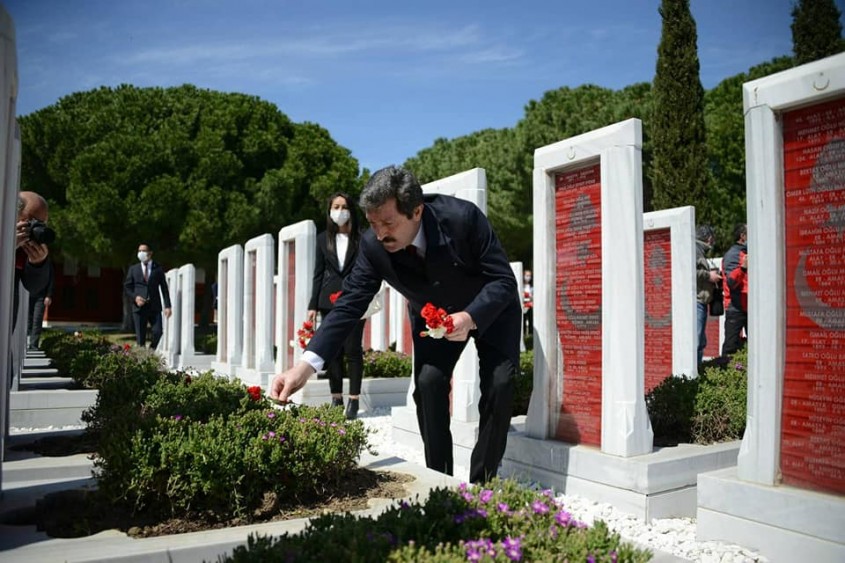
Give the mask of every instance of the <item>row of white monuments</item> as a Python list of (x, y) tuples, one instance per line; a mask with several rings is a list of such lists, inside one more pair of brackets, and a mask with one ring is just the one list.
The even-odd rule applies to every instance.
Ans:
[[(750, 293), (749, 392), (747, 430), (741, 443), (655, 449), (643, 394), (668, 374), (695, 374), (694, 210), (690, 207), (642, 214), (641, 123), (633, 119), (535, 150), (534, 178), (534, 389), (523, 432), (512, 432), (501, 471), (613, 504), (645, 518), (675, 515), (697, 515), (698, 539), (722, 539), (756, 549), (773, 560), (845, 561), (845, 218), (845, 55), (840, 55), (745, 84)], [(313, 267), (316, 228), (311, 221), (285, 227), (278, 233), (278, 250), (270, 234), (222, 250), (218, 262), (218, 350), (210, 366), (221, 375), (266, 387), (271, 375), (294, 364), (302, 352), (290, 343), (305, 316)], [(0, 9), (0, 48), (4, 63), (0, 86), (0, 179), (0, 233), (13, 232), (21, 146), (14, 117), (17, 83), (13, 27), (5, 11)], [(171, 366), (185, 368), (206, 361), (193, 350), (194, 268), (188, 264), (167, 273), (176, 312), (168, 323), (161, 351)], [(477, 358), (470, 346), (455, 371), (452, 411), (456, 463), (467, 465), (478, 422)], [(384, 308), (368, 321), (367, 347), (412, 352), (403, 298), (387, 288)], [(11, 345), (11, 304), (13, 248), (4, 236), (0, 245), (0, 385), (8, 390)], [(454, 194), (487, 209), (485, 171), (477, 169), (425, 185), (425, 191)], [(395, 440), (421, 445), (409, 389), (405, 389), (403, 405), (392, 409)], [(326, 391), (312, 391), (325, 383), (314, 379), (298, 397), (300, 402), (323, 401)], [(0, 417), (8, 418), (8, 392), (0, 393)]]

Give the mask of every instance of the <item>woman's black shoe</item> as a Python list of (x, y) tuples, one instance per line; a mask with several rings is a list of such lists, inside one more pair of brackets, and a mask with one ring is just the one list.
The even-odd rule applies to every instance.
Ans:
[(332, 398), (331, 406), (334, 407), (339, 407), (337, 406), (343, 407), (343, 402), (342, 398)]
[(345, 414), (347, 420), (353, 420), (357, 418), (357, 414), (359, 409), (359, 399), (349, 399), (347, 403)]

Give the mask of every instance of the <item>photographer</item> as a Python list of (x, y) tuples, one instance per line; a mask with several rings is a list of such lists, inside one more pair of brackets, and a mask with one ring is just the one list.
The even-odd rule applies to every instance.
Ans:
[(17, 318), (19, 297), (19, 282), (32, 294), (40, 293), (45, 290), (50, 281), (51, 269), (47, 266), (48, 246), (55, 238), (55, 232), (46, 225), (48, 218), (48, 205), (45, 199), (36, 192), (20, 192), (18, 199), (18, 214), (16, 226), (16, 244), (15, 267), (13, 332)]
[(748, 292), (747, 261), (747, 224), (737, 224), (734, 230), (734, 243), (725, 255), (722, 263), (723, 271), (723, 287), (726, 313), (725, 318), (725, 338), (722, 350), (722, 355), (726, 356), (734, 354), (745, 346), (748, 327), (748, 306), (747, 302)]

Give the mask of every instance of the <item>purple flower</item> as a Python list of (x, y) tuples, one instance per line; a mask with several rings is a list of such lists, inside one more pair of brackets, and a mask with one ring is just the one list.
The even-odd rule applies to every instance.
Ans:
[(506, 514), (510, 514), (510, 510), (508, 504), (504, 503), (499, 503), (498, 502), (497, 507), (499, 511)]
[(531, 506), (535, 514), (545, 514), (549, 512), (549, 507), (542, 501), (538, 499), (533, 502)]
[(485, 504), (490, 501), (494, 494), (492, 490), (486, 489), (480, 493), (479, 498), (480, 502)]
[(453, 517), (453, 521), (457, 524), (460, 524), (464, 522), (465, 518), (464, 515), (456, 515)]
[(464, 492), (468, 490), (468, 484), (465, 482), (461, 482), (458, 488), (458, 489), (460, 492)]
[(618, 556), (616, 551), (615, 550), (610, 552), (611, 563), (615, 563), (617, 562), (617, 558)]
[(408, 510), (410, 509), (410, 505), (406, 500), (402, 500), (400, 503), (400, 508), (404, 510)]
[(178, 421), (182, 420), (183, 416), (179, 414), (176, 414), (171, 417), (173, 420)]
[(520, 561), (522, 557), (520, 538), (515, 538), (507, 537), (502, 543), (502, 547), (506, 556), (512, 561)]
[(594, 558), (593, 554), (589, 554), (587, 557), (587, 563), (596, 563), (595, 556)]
[(742, 363), (738, 362), (734, 365), (735, 369), (740, 371), (744, 369), (744, 365)]
[(271, 412), (273, 411), (267, 413), (267, 417), (271, 419), (275, 418), (276, 416), (275, 412)]
[(476, 509), (475, 511), (475, 515), (481, 518), (485, 518), (488, 516), (488, 512), (486, 510), (482, 509)]
[(474, 500), (474, 496), (470, 493), (468, 492), (466, 492), (462, 494), (462, 496), (467, 502), (471, 502)]
[(552, 499), (554, 496), (553, 491), (550, 489), (546, 489), (542, 491), (543, 496), (548, 497), (546, 498)]
[(344, 435), (346, 434), (346, 430), (343, 428), (338, 428), (338, 432), (340, 435)]
[(273, 431), (269, 431), (268, 433), (268, 437), (270, 438), (274, 438), (276, 435), (277, 434)]
[(281, 443), (285, 442), (286, 440), (287, 439), (283, 436), (280, 436), (279, 441)]
[(571, 521), (571, 514), (563, 510), (559, 510), (555, 515), (555, 521), (561, 526), (565, 527), (569, 525)]

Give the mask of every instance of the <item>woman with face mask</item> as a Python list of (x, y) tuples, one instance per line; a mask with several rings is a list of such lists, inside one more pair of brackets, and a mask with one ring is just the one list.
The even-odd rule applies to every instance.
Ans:
[[(360, 235), (357, 210), (351, 196), (337, 191), (328, 198), (326, 230), (317, 236), (316, 256), (311, 299), (309, 305), (308, 320), (315, 321), (318, 311), (323, 318), (330, 312), (334, 304), (332, 298), (342, 291), (342, 281), (351, 271), (357, 257)], [(333, 406), (343, 406), (343, 379), (345, 371), (349, 381), (349, 397), (345, 413), (348, 420), (357, 418), (363, 370), (363, 358), (362, 339), (365, 321), (361, 320), (350, 333), (337, 357), (326, 365)]]

